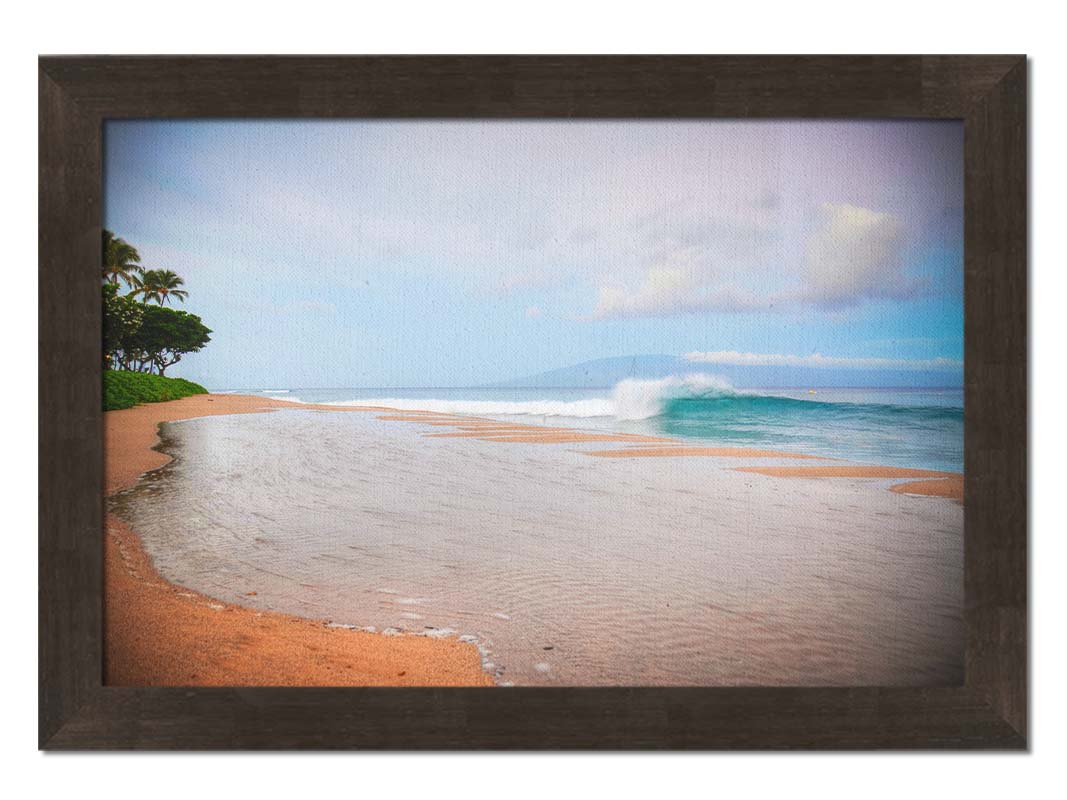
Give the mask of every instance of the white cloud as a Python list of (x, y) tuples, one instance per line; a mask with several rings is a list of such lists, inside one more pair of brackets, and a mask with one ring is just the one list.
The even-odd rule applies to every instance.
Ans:
[(822, 206), (823, 226), (808, 239), (806, 254), (806, 271), (800, 299), (821, 307), (844, 307), (857, 305), (865, 300), (882, 298), (903, 299), (918, 295), (924, 287), (922, 282), (904, 275), (904, 223), (894, 215), (852, 205), (827, 203)]
[(646, 281), (637, 292), (631, 293), (617, 287), (602, 287), (598, 294), (598, 303), (593, 315), (593, 319), (600, 319), (651, 316), (663, 316), (680, 313), (693, 313), (713, 311), (732, 313), (747, 311), (773, 311), (774, 297), (763, 298), (735, 286), (701, 287), (692, 277), (673, 269), (654, 269), (647, 272)]
[(727, 313), (798, 310), (808, 308), (841, 309), (880, 299), (907, 299), (921, 295), (930, 287), (924, 282), (905, 273), (905, 224), (895, 215), (853, 205), (822, 204), (820, 226), (806, 238), (803, 263), (790, 265), (788, 254), (773, 235), (771, 218), (754, 214), (748, 227), (718, 225), (712, 220), (664, 229), (670, 231), (659, 243), (658, 261), (644, 272), (642, 283), (600, 285), (593, 319), (713, 312)]
[(759, 366), (871, 369), (912, 370), (962, 370), (962, 361), (940, 357), (932, 359), (920, 360), (876, 358), (854, 358), (825, 356), (818, 353), (804, 356), (781, 354), (765, 354), (734, 351), (715, 351), (711, 352), (690, 352), (682, 357), (687, 361), (699, 363), (740, 366)]
[[(179, 243), (203, 258), (205, 285), (248, 272), (359, 289), (368, 281), (454, 281), (468, 290), (505, 293), (529, 289), (549, 315), (572, 308), (576, 293), (587, 298), (584, 319), (822, 308), (843, 309), (873, 300), (914, 297), (928, 287), (905, 275), (904, 245), (945, 226), (944, 210), (958, 208), (962, 191), (954, 139), (938, 132), (942, 123), (908, 124), (716, 120), (643, 122), (354, 122), (305, 127), (260, 123), (242, 132), (207, 137), (189, 130), (190, 144), (163, 161), (189, 178), (173, 187), (163, 173), (109, 172), (109, 192), (159, 212), (146, 216), (136, 208), (115, 218), (125, 236), (139, 242)], [(184, 276), (188, 263), (174, 261)]]
[(536, 306), (531, 306), (526, 309), (525, 314), (527, 318), (534, 319), (542, 317), (542, 311), (540, 307)]
[(776, 300), (771, 295), (762, 296), (725, 281), (708, 261), (707, 255), (700, 248), (691, 246), (673, 251), (661, 262), (646, 271), (641, 285), (632, 290), (624, 286), (614, 285), (600, 286), (598, 293), (598, 303), (593, 315), (594, 319), (666, 315), (677, 313), (708, 311), (734, 312), (739, 311), (771, 310)]
[(598, 304), (593, 316), (598, 318), (634, 316), (677, 310), (684, 304), (692, 300), (694, 291), (698, 288), (690, 271), (679, 267), (661, 266), (648, 270), (643, 284), (634, 292), (618, 286), (600, 287), (598, 295)]

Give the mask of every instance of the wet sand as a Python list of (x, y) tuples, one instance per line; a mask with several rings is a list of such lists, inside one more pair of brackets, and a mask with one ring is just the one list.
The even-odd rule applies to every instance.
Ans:
[(696, 447), (674, 446), (672, 447), (653, 447), (592, 451), (584, 452), (590, 456), (615, 458), (636, 457), (709, 457), (816, 459), (820, 457), (792, 452), (730, 447)]
[(533, 432), (522, 434), (482, 434), (479, 438), (484, 441), (507, 443), (562, 444), (600, 442), (643, 443), (669, 442), (669, 439), (632, 434), (592, 433), (580, 431), (569, 431), (565, 429), (546, 429), (541, 432)]
[(946, 498), (954, 500), (962, 504), (964, 497), (964, 483), (962, 475), (954, 474), (950, 477), (930, 480), (911, 481), (890, 486), (890, 491), (901, 494), (905, 494)]
[[(687, 457), (773, 459), (809, 459), (833, 462), (837, 459), (794, 452), (741, 447), (706, 447), (686, 445), (674, 438), (645, 435), (582, 431), (567, 427), (508, 423), (492, 419), (424, 411), (407, 411), (378, 416), (379, 420), (417, 423), (422, 425), (454, 428), (448, 432), (424, 433), (427, 438), (464, 438), (490, 442), (526, 444), (576, 444), (604, 442), (637, 445), (606, 450), (582, 450), (583, 455), (604, 458), (664, 458)], [(963, 503), (963, 476), (957, 473), (894, 467), (851, 465), (828, 465), (815, 467), (787, 467), (747, 466), (736, 469), (781, 478), (842, 478), (923, 479), (903, 482), (887, 487), (894, 493), (951, 499)]]
[[(329, 627), (323, 622), (225, 604), (165, 581), (152, 566), (135, 532), (113, 515), (107, 515), (105, 545), (105, 625), (104, 682), (110, 685), (139, 686), (489, 686), (493, 680), (482, 670), (480, 654), (475, 646), (454, 640), (407, 636), (389, 636)], [(297, 405), (257, 397), (232, 395), (198, 396), (105, 413), (106, 488), (109, 494), (134, 485), (142, 473), (163, 466), (170, 458), (154, 449), (159, 422), (222, 414), (258, 413)]]
[(963, 476), (957, 473), (893, 467), (865, 466), (775, 467), (738, 467), (736, 471), (753, 473), (782, 478), (850, 478), (885, 479), (918, 478), (925, 479), (896, 484), (889, 487), (891, 492), (953, 499), (963, 503)]
[(674, 439), (637, 434), (626, 434), (606, 432), (589, 432), (566, 427), (502, 423), (498, 420), (459, 417), (450, 415), (437, 415), (430, 412), (407, 412), (403, 415), (387, 414), (377, 418), (386, 421), (413, 422), (426, 425), (452, 427), (458, 429), (452, 432), (423, 434), (428, 437), (439, 438), (474, 438), (479, 440), (506, 443), (562, 444), (597, 442), (639, 443), (671, 443)]

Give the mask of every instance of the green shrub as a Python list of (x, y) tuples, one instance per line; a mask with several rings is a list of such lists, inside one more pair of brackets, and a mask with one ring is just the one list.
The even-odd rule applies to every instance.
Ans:
[(193, 395), (208, 393), (205, 388), (195, 383), (179, 378), (170, 378), (153, 374), (111, 370), (104, 370), (103, 375), (103, 409), (106, 411), (129, 408), (141, 403), (168, 401)]

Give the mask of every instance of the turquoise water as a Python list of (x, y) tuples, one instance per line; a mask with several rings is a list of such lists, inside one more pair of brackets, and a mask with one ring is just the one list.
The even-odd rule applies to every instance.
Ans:
[(687, 375), (655, 380), (628, 380), (613, 387), (597, 389), (526, 388), (423, 388), (401, 389), (349, 388), (272, 388), (252, 390), (275, 399), (346, 405), (367, 404), (465, 414), (581, 428), (606, 429), (673, 436), (711, 444), (787, 450), (861, 463), (963, 472), (963, 393), (961, 388), (928, 389), (887, 388), (738, 389), (711, 375)]
[(963, 413), (961, 392), (837, 390), (820, 390), (816, 395), (800, 398), (786, 394), (758, 394), (703, 398), (680, 398), (667, 401), (663, 414), (655, 419), (656, 427), (665, 433), (726, 443), (797, 451), (861, 462), (959, 472), (963, 471)]

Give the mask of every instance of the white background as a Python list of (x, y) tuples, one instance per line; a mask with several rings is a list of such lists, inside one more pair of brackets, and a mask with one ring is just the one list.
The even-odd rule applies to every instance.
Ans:
[[(0, 478), (5, 497), (0, 536), (4, 580), (3, 707), (3, 783), (9, 796), (143, 797), (161, 798), (370, 797), (660, 797), (697, 796), (817, 798), (1042, 797), (1064, 791), (1067, 671), (1064, 667), (1067, 548), (1062, 486), (1065, 406), (1063, 276), (1065, 157), (1064, 102), (1067, 92), (1062, 21), (1051, 2), (738, 2), (721, 4), (665, 2), (435, 2), (416, 3), (294, 2), (57, 2), (7, 4), (2, 22), (3, 137), (0, 197), (4, 235), (3, 369)], [(41, 755), (36, 753), (36, 347), (36, 55), (95, 53), (393, 53), (1028, 53), (1031, 57), (1033, 527), (1032, 532), (1032, 752), (1027, 755), (731, 754), (511, 755)]]

